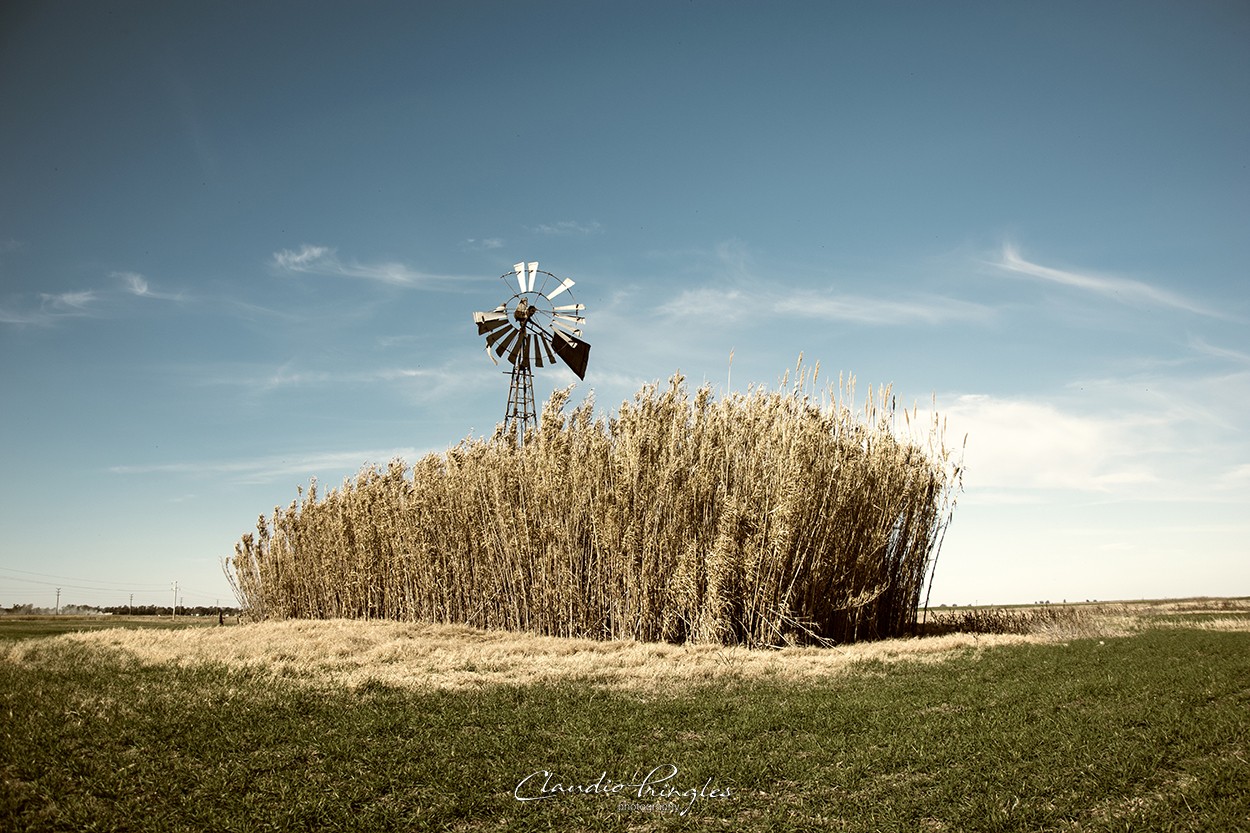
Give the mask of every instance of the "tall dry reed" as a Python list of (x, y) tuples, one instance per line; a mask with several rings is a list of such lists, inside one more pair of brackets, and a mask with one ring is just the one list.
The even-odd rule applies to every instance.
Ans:
[(706, 385), (691, 397), (680, 374), (665, 387), (646, 385), (610, 419), (595, 418), (591, 399), (566, 412), (570, 389), (556, 391), (544, 407), (541, 423), (520, 446), (501, 429), (490, 439), (466, 439), (443, 454), (366, 470), (323, 495), (315, 482), (286, 508), (278, 507), (239, 542), (225, 567), (242, 603), (255, 618), (375, 618), (465, 624), (559, 636), (760, 645), (883, 638), (910, 632), (959, 488), (961, 466), (946, 446), (936, 415), (921, 439), (901, 436), (893, 397), (887, 387), (855, 409), (853, 378), (815, 398), (816, 371), (808, 373), (801, 365), (776, 391), (757, 389), (716, 400)]

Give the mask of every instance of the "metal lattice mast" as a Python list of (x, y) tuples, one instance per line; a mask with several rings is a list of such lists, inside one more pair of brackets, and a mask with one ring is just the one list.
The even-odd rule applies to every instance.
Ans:
[(527, 361), (513, 365), (510, 375), (510, 390), (505, 422), (506, 429), (510, 432), (515, 432), (519, 444), (523, 444), (526, 431), (536, 424), (536, 414), (534, 400), (532, 369)]

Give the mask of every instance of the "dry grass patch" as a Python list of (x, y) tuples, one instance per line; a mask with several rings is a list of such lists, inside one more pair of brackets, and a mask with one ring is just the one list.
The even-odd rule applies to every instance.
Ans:
[(1250, 598), (1193, 598), (1193, 599), (1159, 600), (1088, 606), (1084, 608), (1106, 629), (1114, 629), (1124, 633), (1136, 633), (1148, 628), (1178, 628), (1217, 631), (1238, 632), (1250, 631)]
[[(378, 684), (429, 690), (454, 690), (500, 684), (519, 685), (573, 679), (614, 688), (660, 692), (685, 685), (759, 677), (787, 681), (836, 676), (869, 662), (940, 662), (954, 656), (998, 646), (1051, 640), (1048, 636), (952, 634), (935, 637), (887, 640), (830, 648), (795, 647), (769, 650), (699, 644), (678, 645), (629, 641), (602, 641), (480, 630), (463, 626), (352, 620), (285, 620), (214, 629), (169, 631), (108, 630), (63, 635), (57, 639), (116, 650), (145, 665), (200, 666), (215, 663), (256, 670), (310, 684), (355, 687)], [(38, 653), (41, 640), (32, 640), (7, 648), (8, 659), (21, 662)]]
[(1190, 621), (1164, 620), (1156, 623), (1155, 627), (1168, 627), (1192, 629), (1239, 632), (1250, 631), (1250, 617), (1233, 617), (1229, 616)]
[(1250, 613), (1250, 598), (1243, 597), (1223, 598), (1206, 598), (1197, 598), (1149, 601), (1133, 603), (1133, 607), (1147, 613), (1172, 613), (1197, 614), (1237, 612), (1242, 613)]
[(1028, 634), (1060, 641), (1068, 639), (1128, 635), (1140, 629), (1147, 615), (1126, 604), (1104, 604), (1100, 605), (1066, 605), (1005, 608), (983, 607), (949, 610), (929, 611), (920, 627), (922, 633), (928, 635), (955, 633), (1000, 634)]
[(1250, 631), (1250, 598), (1201, 598), (1174, 600), (1155, 600), (1000, 608), (990, 607), (930, 610), (920, 626), (924, 634), (962, 633), (1043, 635), (1058, 640), (1082, 638), (1131, 635), (1150, 628), (1190, 628), (1203, 630)]

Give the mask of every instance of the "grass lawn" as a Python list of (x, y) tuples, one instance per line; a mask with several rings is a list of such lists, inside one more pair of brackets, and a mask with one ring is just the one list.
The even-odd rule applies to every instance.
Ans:
[(441, 691), (382, 684), (312, 685), (296, 676), (220, 663), (147, 664), (117, 650), (57, 638), (25, 643), (22, 657), (0, 654), (0, 830), (325, 831), (454, 830), (1234, 831), (1250, 828), (1250, 633), (1169, 626), (1125, 636), (1001, 646), (940, 661), (862, 662), (840, 675), (794, 681), (753, 674), (707, 684), (620, 690), (575, 679)]

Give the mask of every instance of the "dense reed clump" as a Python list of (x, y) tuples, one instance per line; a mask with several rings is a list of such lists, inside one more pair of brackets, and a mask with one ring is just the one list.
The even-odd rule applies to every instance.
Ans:
[(315, 481), (299, 499), (258, 520), (256, 535), (244, 535), (225, 565), (242, 603), (254, 617), (377, 618), (463, 624), (559, 636), (760, 645), (883, 638), (910, 632), (958, 490), (961, 468), (945, 445), (936, 415), (922, 442), (898, 437), (893, 398), (885, 388), (860, 411), (853, 410), (854, 382), (840, 383), (825, 405), (811, 395), (816, 376), (800, 369), (775, 392), (758, 389), (716, 400), (706, 385), (691, 397), (680, 374), (664, 389), (648, 384), (611, 419), (593, 418), (593, 399), (564, 412), (571, 389), (556, 391), (545, 405), (540, 426), (520, 444), (501, 429), (491, 439), (466, 439), (443, 454), (366, 470), (340, 487), (319, 495)]

